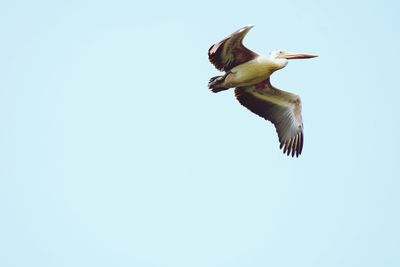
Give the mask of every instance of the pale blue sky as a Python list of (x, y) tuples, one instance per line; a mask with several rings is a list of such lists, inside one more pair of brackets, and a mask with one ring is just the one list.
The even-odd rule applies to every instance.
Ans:
[[(399, 47), (400, 5), (393, 1), (200, 1), (196, 3), (172, 1), (3, 1), (0, 5), (0, 147), (0, 266), (46, 266), (229, 267), (249, 266), (308, 267), (400, 266), (400, 190)], [(259, 54), (278, 49), (319, 54), (317, 59), (292, 61), (286, 68), (273, 75), (272, 83), (302, 96), (305, 139), (303, 154), (297, 159), (286, 157), (280, 150), (275, 130), (270, 123), (249, 112), (236, 101), (231, 90), (213, 95), (207, 88), (208, 78), (219, 74), (207, 60), (207, 50), (210, 45), (246, 24), (256, 24), (244, 42)]]

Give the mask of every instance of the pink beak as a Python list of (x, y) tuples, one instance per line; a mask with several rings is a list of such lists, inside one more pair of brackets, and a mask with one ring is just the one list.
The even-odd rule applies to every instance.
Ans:
[(284, 53), (283, 57), (287, 59), (304, 59), (318, 57), (318, 55), (306, 54), (298, 54), (294, 53), (284, 52)]

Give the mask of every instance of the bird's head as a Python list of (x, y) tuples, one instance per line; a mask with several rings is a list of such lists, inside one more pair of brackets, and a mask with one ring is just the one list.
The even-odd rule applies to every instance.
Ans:
[(306, 54), (296, 53), (286, 52), (281, 50), (277, 50), (270, 53), (270, 57), (274, 59), (280, 59), (278, 58), (287, 59), (304, 59), (318, 57), (318, 55)]
[(276, 64), (278, 69), (280, 69), (284, 67), (288, 64), (288, 60), (291, 59), (304, 59), (318, 57), (318, 55), (306, 54), (294, 53), (286, 52), (281, 50), (277, 50), (270, 53), (270, 59)]

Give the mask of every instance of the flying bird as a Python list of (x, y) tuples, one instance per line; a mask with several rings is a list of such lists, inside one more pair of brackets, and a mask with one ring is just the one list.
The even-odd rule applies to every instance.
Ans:
[(219, 70), (225, 72), (225, 75), (212, 77), (209, 81), (208, 86), (212, 92), (216, 93), (231, 88), (235, 88), (235, 95), (238, 101), (249, 110), (274, 124), (277, 132), (281, 148), (285, 154), (298, 157), (302, 152), (304, 136), (303, 129), (303, 124), (301, 112), (301, 101), (299, 96), (279, 89), (271, 85), (270, 78), (271, 74), (287, 65), (289, 59), (304, 59), (317, 57), (317, 55), (292, 53), (286, 52), (281, 50), (272, 52), (267, 56), (259, 55), (245, 47), (242, 42), (245, 36), (254, 25), (249, 25), (238, 30), (227, 37), (211, 46), (208, 51), (208, 56), (211, 63)]

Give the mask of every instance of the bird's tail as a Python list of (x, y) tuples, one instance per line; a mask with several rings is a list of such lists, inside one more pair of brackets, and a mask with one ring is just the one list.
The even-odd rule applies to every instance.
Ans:
[(208, 86), (211, 91), (215, 93), (229, 89), (229, 88), (223, 86), (224, 81), (225, 77), (225, 75), (223, 76), (218, 76), (212, 77), (209, 81)]

